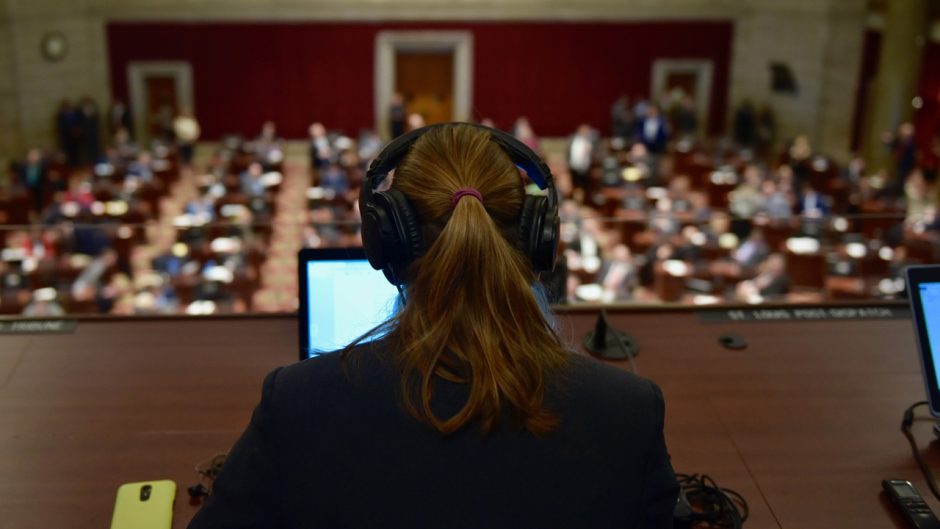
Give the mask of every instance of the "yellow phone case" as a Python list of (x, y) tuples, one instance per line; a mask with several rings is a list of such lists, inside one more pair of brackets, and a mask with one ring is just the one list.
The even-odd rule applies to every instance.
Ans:
[(167, 479), (155, 481), (130, 483), (121, 485), (118, 490), (110, 529), (171, 529), (173, 521), (173, 506), (176, 494), (176, 483)]

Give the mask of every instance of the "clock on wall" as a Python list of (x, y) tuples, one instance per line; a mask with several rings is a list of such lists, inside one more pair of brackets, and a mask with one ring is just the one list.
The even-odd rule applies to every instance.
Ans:
[(44, 35), (41, 42), (41, 52), (44, 58), (49, 61), (56, 62), (61, 60), (67, 55), (68, 49), (68, 42), (64, 35), (60, 32), (49, 32)]

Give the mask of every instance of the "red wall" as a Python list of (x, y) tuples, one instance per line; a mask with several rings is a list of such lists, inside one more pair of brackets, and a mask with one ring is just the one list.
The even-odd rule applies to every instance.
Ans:
[(490, 117), (502, 128), (508, 128), (517, 116), (526, 115), (539, 135), (566, 136), (582, 121), (608, 131), (610, 106), (621, 90), (634, 97), (648, 97), (652, 62), (659, 58), (696, 58), (714, 61), (714, 80), (708, 127), (711, 133), (721, 132), (725, 120), (733, 24), (727, 21), (706, 22), (566, 23), (410, 23), (382, 24), (358, 23), (108, 23), (107, 33), (113, 97), (127, 100), (127, 63), (138, 60), (184, 60), (193, 66), (196, 111), (207, 139), (227, 133), (257, 134), (264, 119), (275, 120), (283, 137), (303, 137), (310, 122), (321, 121), (329, 128), (354, 133), (361, 127), (373, 127), (373, 59), (375, 34), (384, 29), (462, 29), (474, 34), (473, 118)]

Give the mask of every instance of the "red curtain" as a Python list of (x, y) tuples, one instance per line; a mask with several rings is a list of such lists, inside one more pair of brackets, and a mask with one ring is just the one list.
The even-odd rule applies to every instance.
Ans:
[(126, 71), (132, 61), (176, 60), (189, 62), (193, 69), (196, 112), (208, 140), (230, 132), (256, 136), (263, 120), (274, 119), (283, 137), (303, 137), (310, 122), (321, 121), (329, 128), (355, 134), (360, 128), (373, 127), (374, 36), (381, 30), (461, 29), (472, 32), (474, 40), (473, 118), (491, 117), (500, 128), (509, 128), (517, 116), (527, 116), (538, 135), (566, 136), (584, 121), (607, 132), (610, 106), (622, 91), (634, 98), (649, 97), (651, 65), (658, 58), (712, 60), (714, 71), (708, 130), (717, 134), (723, 129), (726, 112), (733, 23), (727, 21), (622, 23), (406, 23), (384, 24), (356, 23), (109, 23), (107, 28), (112, 92), (115, 98), (128, 99)]

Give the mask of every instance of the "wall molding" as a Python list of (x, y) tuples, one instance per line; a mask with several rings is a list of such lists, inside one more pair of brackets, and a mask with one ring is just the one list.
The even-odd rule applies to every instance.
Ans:
[(709, 112), (713, 83), (713, 71), (714, 67), (712, 61), (699, 59), (659, 59), (654, 61), (652, 65), (650, 99), (657, 100), (664, 91), (668, 75), (672, 73), (694, 73), (696, 77), (696, 84), (695, 105), (698, 123), (706, 131), (709, 121)]
[(471, 116), (473, 77), (473, 34), (469, 31), (381, 31), (375, 36), (374, 109), (376, 130), (383, 138), (387, 138), (389, 131), (388, 111), (395, 89), (395, 56), (397, 51), (437, 51), (452, 52), (454, 56), (452, 78), (454, 92), (453, 121), (469, 121)]
[(192, 67), (188, 62), (180, 61), (136, 61), (128, 64), (127, 74), (131, 111), (134, 119), (135, 136), (139, 144), (145, 139), (149, 139), (149, 132), (147, 128), (147, 109), (146, 78), (153, 75), (170, 76), (174, 78), (177, 101), (180, 108), (186, 108), (195, 113), (192, 74)]

